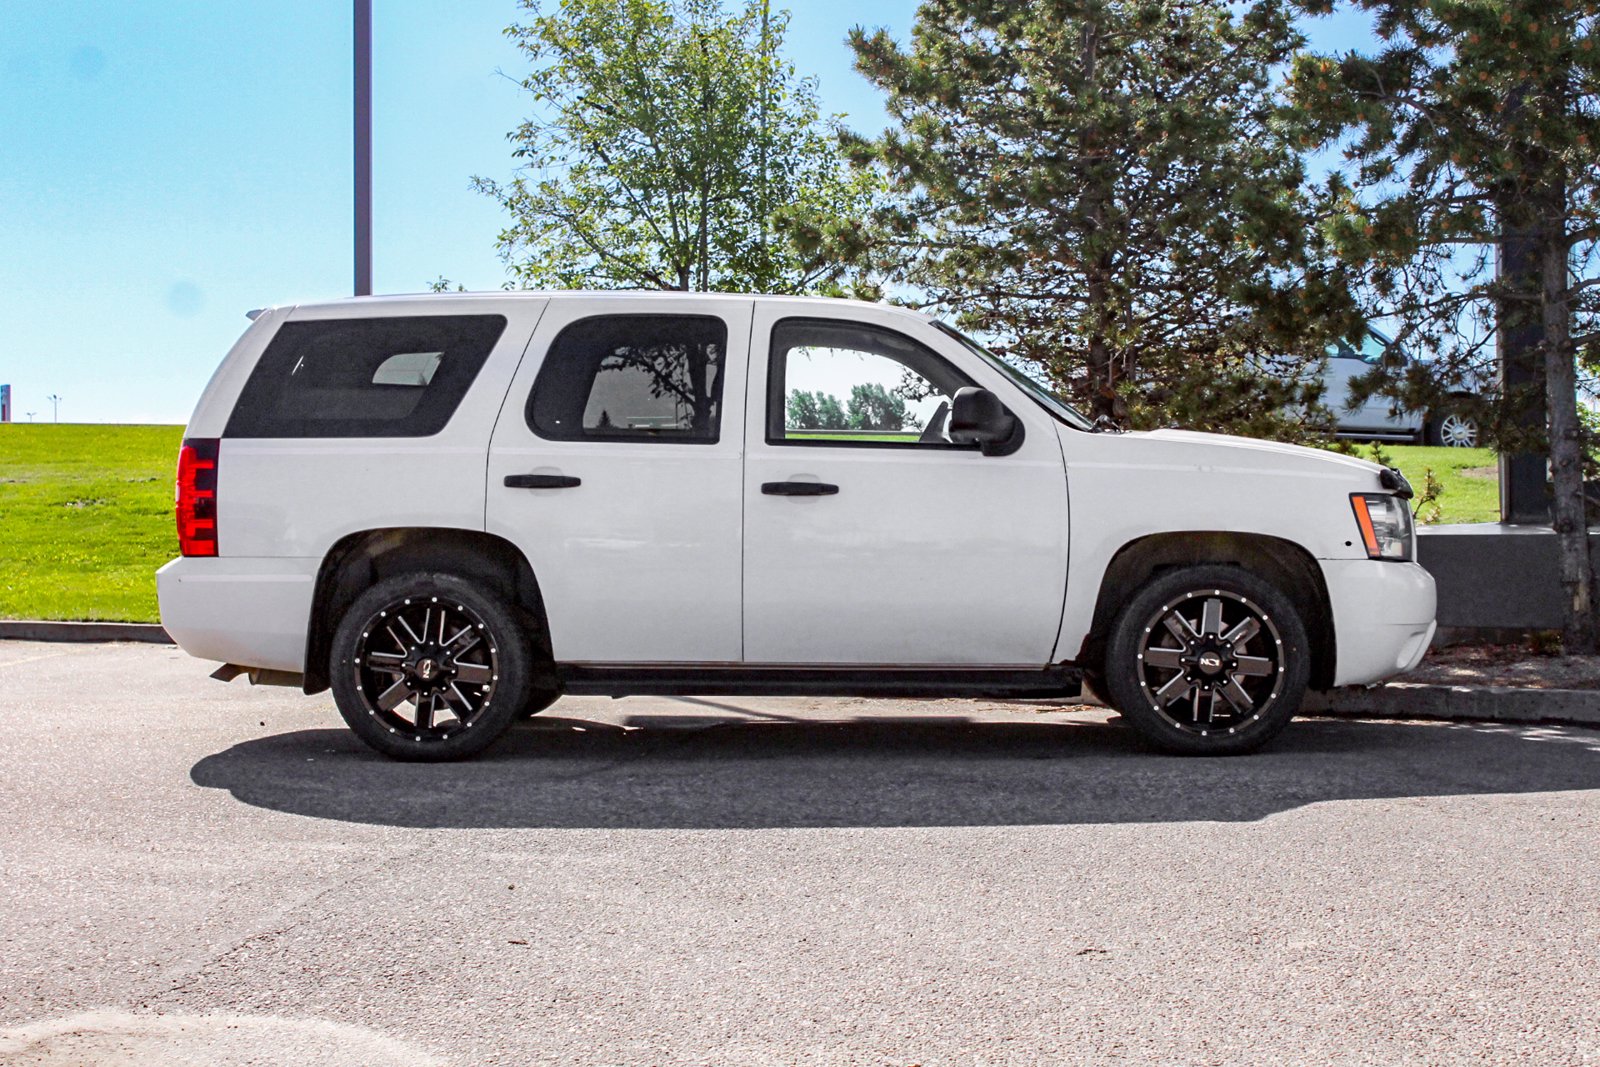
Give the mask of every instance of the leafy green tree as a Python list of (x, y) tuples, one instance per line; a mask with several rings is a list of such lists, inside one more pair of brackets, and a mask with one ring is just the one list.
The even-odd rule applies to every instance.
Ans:
[(848, 405), (848, 423), (852, 429), (879, 431), (898, 431), (905, 428), (908, 414), (904, 398), (891, 392), (878, 382), (853, 385)]
[(1323, 355), (1328, 336), (1357, 328), (1338, 270), (1308, 243), (1301, 163), (1273, 126), (1272, 70), (1300, 43), (1287, 16), (1269, 0), (1238, 10), (1221, 0), (926, 0), (904, 48), (883, 32), (852, 31), (857, 68), (886, 92), (894, 127), (873, 140), (847, 134), (844, 146), (857, 166), (885, 174), (889, 192), (866, 221), (791, 221), (802, 237), (909, 290), (911, 302), (940, 309), (987, 336), (1000, 353), (1038, 364), (1095, 415), (1140, 426), (1171, 422), (1260, 433), (1298, 433), (1293, 402), (1317, 398), (1318, 377), (1304, 372)]
[(532, 67), (521, 83), (532, 99), (535, 114), (508, 135), (521, 168), (509, 183), (475, 177), (475, 187), (499, 201), (511, 218), (497, 243), (515, 284), (530, 287), (640, 288), (804, 292), (830, 287), (843, 275), (839, 264), (800, 253), (791, 240), (771, 228), (770, 217), (780, 204), (823, 220), (857, 210), (871, 179), (849, 172), (819, 111), (814, 82), (800, 77), (779, 55), (789, 15), (768, 10), (768, 0), (749, 0), (729, 14), (720, 0), (566, 0), (546, 14), (537, 0), (520, 0), (530, 18), (506, 30)]
[[(1412, 407), (1429, 406), (1468, 380), (1494, 381), (1492, 354), (1507, 357), (1507, 386), (1491, 397), (1493, 441), (1511, 452), (1548, 448), (1553, 486), (1552, 508), (1567, 599), (1564, 645), (1569, 652), (1595, 651), (1594, 578), (1588, 555), (1583, 482), (1587, 440), (1577, 404), (1577, 364), (1600, 365), (1600, 41), (1594, 0), (1355, 0), (1353, 6), (1374, 16), (1380, 46), (1373, 54), (1300, 55), (1290, 73), (1291, 119), (1305, 147), (1339, 147), (1345, 161), (1327, 179), (1328, 233), (1340, 256), (1362, 270), (1368, 300), (1402, 321), (1399, 339), (1434, 354), (1389, 390)], [(1331, 12), (1333, 0), (1302, 0), (1312, 14)], [(1547, 410), (1546, 425), (1527, 425), (1527, 411)]]
[(820, 429), (821, 423), (817, 400), (819, 394), (800, 390), (791, 390), (786, 401), (786, 424), (789, 429)]
[(814, 392), (791, 390), (787, 402), (788, 428), (795, 429), (830, 430), (848, 428), (850, 424), (843, 407), (837, 397), (820, 391)]

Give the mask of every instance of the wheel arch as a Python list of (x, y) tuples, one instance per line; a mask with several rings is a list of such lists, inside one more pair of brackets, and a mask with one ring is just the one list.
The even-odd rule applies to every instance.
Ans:
[(391, 576), (420, 571), (441, 571), (484, 582), (520, 610), (528, 620), (535, 653), (547, 664), (553, 660), (547, 615), (536, 576), (523, 553), (511, 541), (482, 531), (439, 527), (406, 527), (364, 530), (344, 536), (325, 554), (315, 583), (308, 626), (304, 666), (304, 692), (319, 693), (329, 688), (328, 665), (333, 635), (344, 612), (368, 587)]
[(1109, 633), (1117, 614), (1138, 589), (1160, 572), (1177, 567), (1205, 564), (1236, 565), (1274, 584), (1290, 597), (1302, 615), (1311, 650), (1310, 687), (1320, 689), (1331, 687), (1335, 673), (1337, 651), (1330, 599), (1322, 573), (1311, 554), (1294, 542), (1268, 535), (1218, 531), (1192, 531), (1154, 534), (1130, 541), (1115, 552), (1103, 575), (1091, 624), (1076, 662), (1100, 670)]

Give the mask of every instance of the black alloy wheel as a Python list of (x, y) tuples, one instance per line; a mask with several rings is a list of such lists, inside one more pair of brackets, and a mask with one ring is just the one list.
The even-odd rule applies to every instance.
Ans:
[(480, 618), (464, 606), (432, 597), (403, 598), (381, 609), (364, 623), (352, 662), (367, 711), (393, 733), (411, 733), (414, 741), (441, 740), (473, 726), (493, 703), (497, 653)]
[(1216, 589), (1185, 594), (1162, 606), (1142, 634), (1139, 653), (1141, 690), (1150, 704), (1176, 728), (1205, 735), (1214, 730), (1234, 730), (1253, 721), (1280, 695), (1283, 677), (1282, 644), (1276, 626), (1262, 610), (1239, 594)]
[(1115, 625), (1107, 653), (1106, 681), (1114, 705), (1151, 741), (1170, 752), (1226, 754), (1252, 750), (1277, 733), (1297, 711), (1310, 674), (1305, 629), (1291, 601), (1271, 585), (1236, 567), (1202, 566), (1173, 571), (1151, 582), (1130, 601)]
[(367, 743), (389, 757), (411, 760), (447, 760), (475, 754), (492, 742), (524, 711), (531, 658), (527, 636), (515, 612), (496, 596), (462, 578), (442, 574), (403, 575), (377, 584), (351, 606), (335, 635), (331, 676), (336, 701), (346, 722)]

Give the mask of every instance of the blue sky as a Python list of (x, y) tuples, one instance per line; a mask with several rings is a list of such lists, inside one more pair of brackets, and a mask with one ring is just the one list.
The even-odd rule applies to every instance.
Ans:
[[(50, 420), (49, 393), (61, 395), (61, 421), (183, 423), (217, 362), (246, 325), (244, 311), (257, 306), (347, 295), (351, 286), (350, 6), (341, 0), (285, 0), (263, 5), (221, 0), (75, 0), (71, 3), (12, 5), (0, 48), (0, 382), (12, 383), (16, 420)], [(500, 225), (499, 208), (467, 187), (471, 174), (508, 177), (513, 165), (504, 136), (523, 116), (526, 104), (515, 84), (496, 71), (517, 72), (519, 57), (500, 32), (519, 12), (515, 0), (377, 0), (374, 4), (374, 271), (376, 292), (419, 291), (440, 274), (475, 289), (498, 288), (505, 274), (492, 246)], [(817, 76), (824, 105), (860, 129), (878, 129), (884, 114), (874, 90), (852, 70), (844, 38), (851, 25), (885, 26), (903, 39), (911, 24), (916, 0), (804, 0), (794, 3), (787, 53), (803, 73)], [(1346, 20), (1318, 25), (1317, 44), (1330, 49), (1356, 37), (1356, 25)]]

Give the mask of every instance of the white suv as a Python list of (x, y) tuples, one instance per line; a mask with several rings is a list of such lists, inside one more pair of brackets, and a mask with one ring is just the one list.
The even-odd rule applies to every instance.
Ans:
[(939, 321), (888, 306), (808, 298), (687, 294), (502, 293), (365, 298), (263, 311), (214, 374), (189, 424), (179, 463), (177, 516), (182, 554), (158, 572), (163, 625), (187, 652), (258, 680), (332, 689), (343, 718), (371, 746), (397, 759), (447, 759), (479, 752), (515, 721), (568, 693), (1072, 696), (1086, 680), (1158, 747), (1186, 753), (1238, 753), (1267, 741), (1293, 716), (1306, 689), (1373, 682), (1414, 667), (1434, 633), (1434, 582), (1418, 564), (1404, 479), (1371, 463), (1306, 448), (1187, 432), (1101, 433), (1063, 402)]

